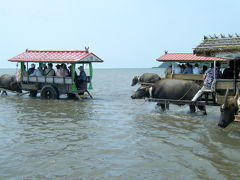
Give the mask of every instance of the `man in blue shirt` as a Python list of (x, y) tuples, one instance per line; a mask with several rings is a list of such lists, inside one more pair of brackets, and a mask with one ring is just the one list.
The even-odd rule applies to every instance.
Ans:
[(184, 69), (183, 74), (193, 74), (193, 70), (192, 65), (191, 66), (188, 62), (186, 65), (187, 67)]

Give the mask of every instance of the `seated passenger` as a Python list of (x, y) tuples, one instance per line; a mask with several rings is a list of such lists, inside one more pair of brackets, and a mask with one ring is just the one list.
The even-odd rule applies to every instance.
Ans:
[(66, 64), (61, 64), (60, 71), (60, 75), (61, 77), (65, 77), (68, 76), (69, 73), (67, 69)]
[(202, 69), (200, 70), (200, 74), (205, 74), (205, 73), (208, 68), (206, 65), (203, 65)]
[(35, 70), (35, 64), (31, 64), (31, 68), (28, 69), (28, 75), (31, 75)]
[(60, 65), (58, 64), (54, 67), (56, 67), (56, 71), (55, 75), (59, 77), (61, 77), (60, 69)]
[(44, 70), (44, 75), (47, 76), (55, 76), (55, 72), (52, 67), (53, 67), (52, 63), (48, 63), (47, 69)]
[(174, 73), (177, 74), (183, 73), (182, 72), (181, 65), (179, 63), (175, 69)]
[(200, 74), (200, 69), (197, 63), (194, 65), (193, 72), (193, 74)]
[(41, 65), (40, 67), (39, 65), (38, 69), (37, 69), (31, 74), (29, 75), (32, 76), (43, 76), (43, 73)]
[(47, 68), (46, 64), (45, 63), (41, 66), (43, 67), (43, 71), (44, 73)]
[(181, 66), (181, 73), (183, 73), (186, 67), (183, 63)]
[[(229, 63), (228, 68), (225, 68), (223, 72), (222, 79), (234, 79), (234, 61), (233, 60), (229, 61)], [(238, 79), (239, 70), (237, 68), (236, 71), (236, 79)]]
[(183, 74), (193, 74), (192, 64), (191, 66), (188, 62), (186, 65), (187, 67), (184, 69)]

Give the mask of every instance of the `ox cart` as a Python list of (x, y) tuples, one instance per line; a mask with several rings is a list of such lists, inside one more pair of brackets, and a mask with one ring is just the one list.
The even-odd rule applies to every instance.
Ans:
[[(92, 84), (93, 72), (92, 63), (97, 62), (104, 62), (94, 54), (90, 52), (88, 52), (88, 48), (85, 48), (85, 51), (73, 50), (36, 50), (28, 50), (8, 60), (14, 62), (20, 63), (20, 67), (18, 75), (21, 89), (29, 92), (30, 96), (36, 97), (39, 92), (42, 99), (59, 99), (60, 95), (65, 94), (72, 97), (73, 96), (79, 99), (83, 99), (81, 97), (85, 93), (92, 98), (92, 97), (88, 90), (92, 88)], [(65, 68), (67, 65), (70, 67), (68, 75), (60, 76), (56, 74), (49, 75), (45, 74), (39, 75), (32, 75), (27, 73), (27, 69), (28, 71), (30, 66), (29, 62), (34, 65), (37, 64), (38, 68), (42, 69), (46, 63), (48, 63), (55, 67), (55, 65), (64, 64)], [(76, 67), (80, 65), (83, 66), (88, 66), (89, 70), (89, 74), (85, 80), (82, 85), (78, 86), (77, 81)]]
[[(174, 70), (178, 67), (174, 67), (174, 64), (183, 64), (185, 63), (193, 66), (198, 63), (199, 67), (199, 68), (204, 65), (210, 66), (210, 63), (214, 62), (214, 66), (216, 66), (216, 62), (220, 62), (224, 64), (226, 63), (226, 60), (222, 58), (211, 57), (197, 56), (192, 53), (169, 53), (165, 52), (165, 54), (158, 58), (157, 57), (157, 61), (162, 62), (167, 62), (171, 64), (172, 63), (173, 64), (169, 66), (170, 70), (169, 69), (165, 71), (165, 78), (170, 79), (178, 79), (182, 80), (193, 81), (202, 87), (203, 83), (203, 72), (200, 73), (202, 74), (182, 73), (177, 72)], [(205, 90), (201, 99), (203, 100), (194, 102), (190, 100), (188, 101), (179, 99), (177, 100), (155, 99), (149, 99), (149, 101), (153, 101), (168, 104), (176, 104), (180, 105), (184, 104), (195, 105), (203, 105), (218, 106), (221, 104), (222, 96), (218, 96), (220, 95), (216, 92), (219, 92), (220, 88), (222, 88), (222, 83), (226, 81), (225, 80), (220, 79), (222, 80), (215, 79), (216, 83), (214, 88), (210, 90)]]
[(230, 71), (233, 75), (230, 79), (222, 79), (216, 80), (216, 93), (218, 97), (218, 102), (221, 106), (220, 126), (225, 127), (233, 121), (239, 122), (240, 118), (239, 113), (239, 107), (240, 103), (239, 94), (240, 83), (239, 79), (240, 61), (240, 35), (236, 33), (235, 35), (231, 35), (225, 36), (221, 34), (220, 36), (215, 35), (213, 36), (205, 36), (202, 42), (195, 48), (193, 52), (198, 56), (212, 57), (223, 58), (227, 60), (233, 64), (232, 69), (230, 66), (231, 71)]
[[(214, 79), (213, 83), (212, 88), (208, 90), (204, 90), (203, 95), (205, 95), (202, 101), (195, 101), (197, 102), (179, 100), (155, 99), (150, 98), (149, 101), (152, 101), (160, 103), (165, 103), (167, 107), (169, 103), (175, 104), (204, 105), (216, 106), (220, 106), (221, 115), (218, 126), (225, 127), (233, 121), (240, 122), (239, 108), (240, 102), (239, 94), (240, 84), (239, 76), (240, 66), (240, 37), (237, 33), (236, 36), (230, 35), (228, 38), (222, 35), (218, 37), (219, 36), (210, 37), (204, 36), (203, 42), (194, 49), (194, 53), (167, 53), (166, 51), (164, 55), (157, 59), (157, 61), (164, 62), (192, 63), (201, 63), (208, 64), (208, 67), (210, 62), (213, 62), (214, 66)], [(202, 86), (203, 84), (203, 74), (182, 74), (174, 72), (174, 66), (172, 65), (166, 72), (165, 78), (176, 79), (181, 79), (186, 80), (193, 81)], [(228, 70), (229, 69), (232, 76), (227, 78), (218, 79), (215, 77), (216, 63), (217, 62), (223, 63), (226, 68), (226, 64), (229, 64)], [(231, 68), (230, 64), (234, 64)]]

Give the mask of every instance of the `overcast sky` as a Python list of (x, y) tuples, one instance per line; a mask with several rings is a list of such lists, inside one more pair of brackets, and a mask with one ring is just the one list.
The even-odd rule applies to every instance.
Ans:
[(136, 0), (0, 0), (0, 21), (1, 25), (0, 32), (0, 68), (14, 68), (16, 64), (6, 61), (10, 58), (22, 52), (27, 48), (32, 49), (82, 50), (85, 46), (89, 46), (91, 51), (104, 60), (106, 62), (99, 64), (94, 64), (94, 67), (101, 68), (147, 68), (159, 65), (160, 64), (154, 60), (163, 54), (166, 49), (169, 52), (192, 52), (192, 48), (196, 47), (202, 40), (204, 35), (234, 34), (235, 32), (240, 33), (239, 12), (240, 0)]

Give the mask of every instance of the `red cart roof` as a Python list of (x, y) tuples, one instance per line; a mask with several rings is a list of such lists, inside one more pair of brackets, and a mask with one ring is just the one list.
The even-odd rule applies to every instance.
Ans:
[(26, 50), (26, 51), (10, 59), (9, 60), (9, 61), (16, 62), (50, 62), (54, 63), (55, 62), (60, 63), (58, 62), (70, 63), (99, 62), (104, 62), (94, 54), (87, 51), (77, 50)]
[(202, 61), (226, 61), (225, 59), (213, 57), (196, 56), (195, 54), (191, 53), (166, 53), (160, 57), (155, 60), (160, 61), (174, 61), (178, 62), (185, 61), (199, 61), (197, 62)]

